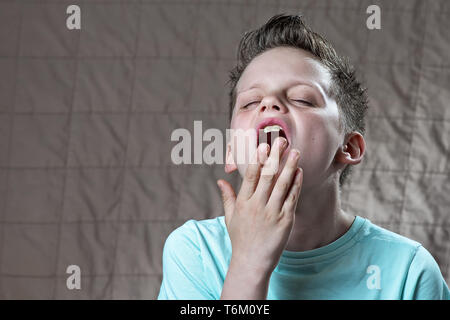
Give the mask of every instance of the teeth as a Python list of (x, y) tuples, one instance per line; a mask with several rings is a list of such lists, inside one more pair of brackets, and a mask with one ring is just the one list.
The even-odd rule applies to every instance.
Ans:
[(274, 132), (278, 132), (282, 130), (282, 128), (278, 125), (274, 125), (270, 126), (266, 126), (263, 130), (264, 130), (264, 133)]

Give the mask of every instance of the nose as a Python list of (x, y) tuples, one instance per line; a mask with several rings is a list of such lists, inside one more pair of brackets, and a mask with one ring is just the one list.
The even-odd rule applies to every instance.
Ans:
[(286, 112), (286, 108), (282, 102), (274, 96), (269, 96), (271, 97), (266, 97), (262, 100), (260, 104), (260, 108), (259, 112), (279, 112), (284, 113)]

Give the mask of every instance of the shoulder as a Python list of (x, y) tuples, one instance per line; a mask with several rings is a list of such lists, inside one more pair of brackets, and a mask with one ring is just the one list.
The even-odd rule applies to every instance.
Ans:
[(201, 220), (194, 220), (192, 219), (187, 221), (182, 225), (174, 230), (169, 236), (169, 238), (180, 238), (178, 237), (187, 238), (195, 238), (200, 235), (207, 235), (211, 236), (218, 235), (223, 235), (227, 232), (224, 220), (224, 216), (220, 216), (218, 217), (209, 219)]
[(224, 216), (220, 216), (215, 218), (202, 220), (194, 220), (192, 219), (187, 221), (182, 225), (170, 233), (165, 244), (165, 248), (172, 248), (180, 250), (187, 247), (191, 249), (198, 250), (200, 251), (205, 242), (214, 242), (227, 237), (228, 235), (224, 220)]
[(220, 246), (221, 242), (217, 240), (223, 232), (223, 227), (220, 216), (219, 218), (198, 221), (194, 220), (189, 220), (171, 232), (166, 241), (164, 246), (162, 258), (163, 272), (163, 279), (159, 296), (160, 299), (215, 299), (217, 294), (212, 291), (211, 277), (206, 276), (213, 274), (217, 259), (215, 255), (221, 248)]
[(428, 300), (433, 299), (442, 300), (442, 299), (446, 300), (450, 299), (450, 291), (443, 277), (439, 266), (429, 251), (422, 246), (420, 246), (417, 250), (415, 255), (410, 265), (404, 291), (404, 299), (424, 299)]
[(418, 249), (422, 246), (421, 243), (379, 226), (366, 219), (363, 231), (363, 236), (360, 240), (368, 243), (375, 248), (379, 248), (387, 251), (386, 252), (394, 253), (403, 252), (408, 255), (412, 258), (416, 253)]
[(366, 220), (364, 231), (365, 236), (361, 237), (361, 241), (366, 243), (366, 247), (371, 247), (372, 254), (385, 261), (387, 266), (395, 266), (396, 273), (403, 269), (405, 280), (403, 295), (403, 299), (437, 299), (448, 298), (449, 294), (448, 288), (437, 263), (431, 254), (421, 243), (376, 225)]

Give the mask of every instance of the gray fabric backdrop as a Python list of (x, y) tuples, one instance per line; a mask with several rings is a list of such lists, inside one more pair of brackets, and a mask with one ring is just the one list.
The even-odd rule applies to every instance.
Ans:
[[(217, 1), (195, 0), (161, 1), (73, 0), (9, 1), (1, 0), (0, 5), (0, 298), (119, 299), (156, 298), (161, 280), (161, 255), (164, 242), (169, 233), (189, 219), (203, 219), (222, 215), (222, 206), (215, 180), (226, 177), (221, 165), (174, 165), (170, 159), (171, 147), (170, 134), (176, 128), (193, 129), (193, 120), (203, 120), (203, 129), (218, 128), (224, 132), (228, 125), (226, 74), (233, 65), (237, 43), (245, 30), (258, 26), (277, 12), (302, 13), (313, 27), (332, 41), (340, 52), (349, 56), (368, 85), (371, 105), (367, 122), (367, 158), (357, 169), (343, 192), (344, 208), (386, 228), (421, 242), (435, 257), (446, 279), (450, 281), (450, 166), (449, 159), (450, 115), (448, 103), (450, 99), (450, 3), (446, 1), (356, 1), (289, 1)], [(82, 290), (68, 290), (66, 286), (66, 267), (72, 264), (80, 265)], [(67, 30), (66, 9), (70, 3), (81, 6), (81, 30)], [(366, 9), (371, 3), (381, 6), (381, 30), (368, 30)], [(228, 178), (238, 187), (237, 174)]]

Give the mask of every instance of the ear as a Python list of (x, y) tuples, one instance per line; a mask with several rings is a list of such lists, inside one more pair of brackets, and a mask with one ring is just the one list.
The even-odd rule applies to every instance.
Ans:
[(225, 171), (226, 173), (230, 173), (236, 170), (237, 168), (237, 167), (234, 161), (232, 152), (231, 151), (231, 146), (230, 142), (228, 143), (227, 144), (226, 156)]
[(337, 153), (336, 158), (336, 162), (346, 165), (348, 164), (353, 165), (359, 164), (361, 162), (365, 152), (365, 141), (362, 135), (358, 132), (354, 131), (347, 135), (346, 141), (343, 146), (341, 146)]

